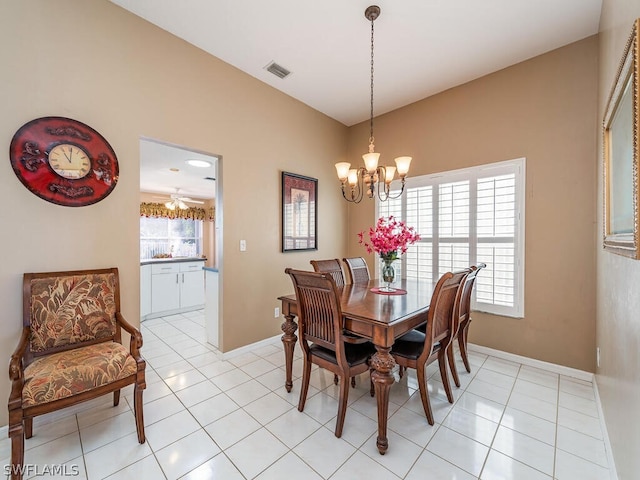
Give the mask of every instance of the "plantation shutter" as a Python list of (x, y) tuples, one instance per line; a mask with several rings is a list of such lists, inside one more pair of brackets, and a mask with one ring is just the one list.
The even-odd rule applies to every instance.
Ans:
[(395, 265), (398, 277), (430, 279), (434, 284), (442, 274), (482, 262), (487, 264), (475, 281), (473, 309), (515, 317), (523, 317), (524, 293), (524, 175), (525, 159), (519, 159), (433, 175), (409, 178), (404, 194), (399, 198), (377, 203), (377, 216), (393, 216), (416, 228), (421, 237)]

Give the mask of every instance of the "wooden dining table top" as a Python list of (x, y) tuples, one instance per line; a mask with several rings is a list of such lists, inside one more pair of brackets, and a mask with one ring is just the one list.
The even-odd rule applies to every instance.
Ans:
[[(372, 289), (381, 286), (383, 282), (374, 278), (367, 283), (345, 285), (338, 288), (341, 298), (341, 308), (345, 323), (345, 330), (370, 339), (379, 346), (391, 346), (394, 339), (418, 325), (425, 322), (429, 308), (433, 287), (433, 282), (420, 279), (404, 279), (393, 284), (393, 288), (404, 289), (407, 293), (394, 295), (375, 293)], [(295, 294), (278, 297), (281, 301), (294, 304), (296, 300)]]

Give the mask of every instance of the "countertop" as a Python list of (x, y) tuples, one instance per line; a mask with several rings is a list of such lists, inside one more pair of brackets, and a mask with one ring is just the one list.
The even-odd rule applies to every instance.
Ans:
[(173, 257), (171, 258), (158, 258), (142, 260), (140, 262), (141, 266), (145, 265), (161, 263), (176, 263), (189, 262), (200, 261), (205, 262), (207, 258), (197, 257)]

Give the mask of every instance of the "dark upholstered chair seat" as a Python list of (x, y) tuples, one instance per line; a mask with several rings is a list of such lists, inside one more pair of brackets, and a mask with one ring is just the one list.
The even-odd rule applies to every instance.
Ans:
[[(375, 348), (371, 343), (353, 344), (345, 343), (345, 352), (346, 360), (350, 367), (360, 365), (367, 362), (370, 357), (375, 353)], [(315, 344), (310, 346), (311, 354), (337, 365), (337, 360), (335, 352), (331, 350)]]
[[(421, 355), (424, 349), (425, 341), (425, 334), (414, 329), (410, 331), (395, 341), (392, 350), (393, 355), (401, 356), (405, 358), (416, 359)], [(439, 342), (436, 342), (433, 347), (433, 352), (437, 352), (441, 346)]]

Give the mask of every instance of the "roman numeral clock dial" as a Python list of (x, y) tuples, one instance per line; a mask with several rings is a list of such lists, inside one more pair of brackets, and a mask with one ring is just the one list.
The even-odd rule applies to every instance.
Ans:
[(66, 206), (86, 206), (104, 199), (115, 187), (119, 174), (119, 167), (115, 152), (106, 140), (94, 129), (79, 121), (62, 117), (43, 117), (31, 121), (22, 126), (13, 137), (10, 148), (10, 161), (15, 174), (28, 190), (43, 199), (55, 204)]
[(87, 153), (81, 147), (65, 143), (54, 146), (50, 151), (48, 157), (49, 164), (54, 171), (63, 178), (76, 179), (85, 177), (90, 171), (90, 161)]

